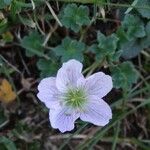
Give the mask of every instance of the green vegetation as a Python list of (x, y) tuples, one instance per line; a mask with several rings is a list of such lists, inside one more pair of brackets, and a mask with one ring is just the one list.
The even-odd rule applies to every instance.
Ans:
[[(123, 149), (128, 149), (149, 150), (150, 144), (150, 0), (56, 0), (0, 0), (0, 86), (3, 79), (6, 79), (16, 94), (16, 100), (11, 100), (11, 103), (6, 103), (2, 95), (2, 90), (0, 87), (0, 150), (14, 150), (18, 149), (35, 150), (68, 149), (72, 150), (90, 149), (108, 149), (112, 150)], [(36, 96), (38, 83), (43, 77), (55, 76), (62, 63), (70, 59), (76, 59), (80, 61), (84, 64), (84, 68), (83, 72), (85, 76), (89, 76), (95, 72), (102, 71), (112, 76), (114, 88), (104, 99), (110, 104), (113, 112), (113, 118), (107, 126), (103, 127), (98, 127), (78, 120), (75, 125), (75, 129), (71, 132), (62, 134), (52, 128), (49, 123), (48, 116), (48, 110), (40, 102)], [(7, 93), (9, 87), (4, 87)]]

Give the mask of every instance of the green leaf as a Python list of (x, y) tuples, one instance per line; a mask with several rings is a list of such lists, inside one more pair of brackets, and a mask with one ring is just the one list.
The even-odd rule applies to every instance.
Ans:
[(97, 44), (93, 44), (87, 48), (87, 52), (90, 52), (96, 54), (97, 51), (99, 51), (98, 45)]
[(108, 55), (107, 51), (104, 50), (99, 48), (97, 44), (95, 44), (91, 45), (88, 49), (88, 51), (89, 51), (95, 54), (96, 60), (101, 61)]
[[(137, 8), (138, 12), (142, 15), (142, 17), (150, 19), (150, 9), (145, 9), (147, 8), (143, 9), (145, 8)], [(143, 7), (150, 7), (150, 0), (138, 0), (138, 1), (136, 5), (136, 6)]]
[(110, 55), (109, 59), (108, 57), (109, 62), (118, 62), (120, 57), (122, 54), (122, 50), (120, 50), (116, 51), (114, 54)]
[(67, 37), (62, 41), (61, 45), (59, 45), (53, 49), (53, 50), (57, 56), (61, 56), (61, 61), (64, 62), (69, 60), (70, 59), (76, 59), (82, 62), (83, 60), (83, 52), (85, 49), (85, 44), (81, 42), (79, 42), (75, 40), (73, 40), (68, 37)]
[(146, 26), (146, 35), (149, 36), (150, 36), (150, 21), (149, 21)]
[(41, 71), (40, 76), (42, 78), (51, 76), (56, 75), (57, 70), (59, 69), (59, 65), (57, 61), (54, 61), (54, 58), (53, 60), (39, 59), (37, 63), (37, 66), (40, 71)]
[(120, 46), (125, 43), (129, 41), (129, 39), (123, 27), (121, 25), (116, 32), (117, 36), (119, 39), (119, 44)]
[(108, 60), (114, 60), (110, 57), (114, 57), (113, 56), (116, 52), (117, 47), (118, 39), (115, 34), (109, 35), (111, 36), (106, 36), (100, 32), (98, 32), (97, 38), (98, 42), (98, 46), (97, 44), (94, 44), (90, 47), (89, 48), (90, 52), (92, 49), (93, 53), (94, 51), (96, 55), (96, 59), (101, 60), (106, 57), (107, 57)]
[(15, 1), (12, 2), (11, 7), (11, 15), (16, 17), (16, 14), (19, 14), (21, 12), (22, 8), (23, 7), (18, 4), (18, 1), (15, 0)]
[(127, 14), (123, 22), (123, 26), (118, 29), (117, 31), (117, 35), (119, 39), (119, 47), (122, 51), (122, 57), (126, 59), (134, 58), (135, 57), (143, 50), (144, 46), (144, 45), (145, 43), (150, 44), (148, 42), (148, 40), (145, 40), (146, 34), (144, 27), (143, 22), (140, 22), (140, 19), (136, 16), (131, 15)]
[(88, 7), (81, 5), (79, 7), (75, 4), (68, 4), (64, 9), (63, 13), (61, 17), (61, 21), (64, 26), (71, 29), (76, 32), (78, 32), (80, 29), (82, 25), (88, 25), (90, 22), (90, 20), (88, 16), (89, 16), (89, 11)]
[(12, 0), (1, 0), (0, 3), (0, 9), (2, 9), (11, 4)]
[(94, 44), (89, 47), (88, 46), (88, 51), (86, 52), (90, 52), (89, 51), (93, 53), (95, 53), (96, 58), (98, 61), (102, 61), (105, 57), (106, 59), (109, 63), (113, 62), (117, 62), (118, 61), (120, 57), (122, 52), (121, 50), (117, 51), (116, 48), (117, 50), (117, 46), (118, 40), (119, 40), (115, 34), (109, 35), (111, 36), (106, 36), (100, 32), (99, 31), (97, 36), (98, 44)]
[(15, 146), (14, 142), (7, 138), (3, 136), (1, 136), (0, 139), (0, 145), (3, 144), (7, 150), (17, 150), (16, 146)]
[(140, 39), (136, 39), (131, 41), (130, 41), (126, 43), (121, 46), (121, 50), (123, 51), (121, 56), (126, 59), (130, 59), (136, 57), (143, 49), (142, 45), (141, 44), (141, 40)]
[(131, 38), (131, 40), (134, 39), (136, 36), (136, 38), (140, 38), (145, 36), (145, 31), (144, 24), (141, 19), (137, 16), (129, 14), (127, 14), (124, 19), (123, 23), (122, 24), (125, 30), (127, 30), (127, 31), (126, 33), (130, 40)]
[(40, 56), (44, 56), (44, 47), (43, 49), (42, 44), (44, 40), (43, 36), (38, 33), (37, 31), (34, 31), (32, 32), (27, 36), (24, 37), (21, 42), (21, 46), (26, 49), (26, 55), (29, 57), (31, 57), (35, 55)]
[(138, 77), (138, 73), (134, 66), (131, 62), (125, 62), (123, 63), (118, 65), (112, 68), (111, 69), (112, 76), (113, 80), (114, 87), (117, 88), (121, 88), (125, 90), (130, 90), (130, 89), (132, 86), (132, 84), (137, 82)]
[(99, 31), (97, 36), (98, 42), (98, 47), (103, 50), (107, 53), (112, 53), (116, 50), (117, 46), (118, 39), (115, 34), (111, 34), (110, 36), (106, 36), (100, 32)]
[(150, 47), (150, 21), (149, 21), (146, 26), (145, 28), (146, 32), (146, 38), (145, 36), (142, 40), (141, 38), (141, 44), (143, 48), (147, 48)]

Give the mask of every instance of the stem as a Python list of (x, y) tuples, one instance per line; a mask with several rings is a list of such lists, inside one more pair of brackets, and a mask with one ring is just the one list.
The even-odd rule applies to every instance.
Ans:
[(117, 145), (118, 138), (120, 130), (120, 122), (119, 120), (116, 126), (116, 129), (114, 130), (116, 130), (114, 135), (112, 147), (112, 150), (115, 150)]

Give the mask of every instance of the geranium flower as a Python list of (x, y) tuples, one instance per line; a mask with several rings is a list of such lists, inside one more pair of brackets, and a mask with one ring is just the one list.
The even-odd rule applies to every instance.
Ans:
[(99, 72), (92, 75), (86, 78), (81, 73), (83, 65), (79, 61), (72, 59), (65, 63), (63, 63), (62, 67), (59, 69), (56, 77), (49, 77), (42, 80), (41, 81), (38, 86), (39, 93), (37, 95), (40, 100), (45, 103), (46, 107), (50, 109), (49, 113), (49, 117), (50, 121), (52, 127), (58, 129), (62, 132), (70, 131), (70, 130), (74, 129), (74, 122), (79, 118), (84, 121), (92, 123), (98, 126), (104, 126), (109, 123), (109, 121), (112, 117), (112, 113), (111, 109), (107, 103), (102, 99), (112, 88), (112, 79), (109, 75), (105, 75), (103, 72)]

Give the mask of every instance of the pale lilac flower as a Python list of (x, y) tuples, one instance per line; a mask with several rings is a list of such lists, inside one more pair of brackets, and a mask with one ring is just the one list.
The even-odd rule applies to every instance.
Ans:
[(86, 78), (85, 79), (81, 72), (83, 66), (79, 61), (72, 59), (65, 63), (63, 63), (62, 67), (59, 69), (56, 77), (50, 77), (43, 79), (40, 83), (38, 87), (39, 92), (37, 95), (40, 100), (45, 103), (46, 106), (50, 109), (49, 114), (50, 122), (52, 127), (58, 129), (62, 132), (69, 131), (73, 129), (75, 120), (79, 118), (84, 121), (92, 123), (98, 126), (104, 126), (109, 123), (109, 121), (112, 117), (112, 113), (111, 109), (107, 103), (102, 99), (112, 88), (112, 79), (109, 75), (105, 75), (103, 72), (99, 72), (92, 75)]

